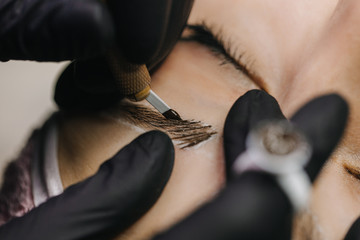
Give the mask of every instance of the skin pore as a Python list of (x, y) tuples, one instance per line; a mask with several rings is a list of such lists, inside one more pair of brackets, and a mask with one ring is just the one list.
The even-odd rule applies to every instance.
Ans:
[[(350, 104), (350, 118), (345, 136), (341, 144), (326, 165), (315, 183), (311, 203), (307, 213), (298, 218), (294, 234), (294, 239), (342, 239), (353, 221), (360, 216), (360, 161), (359, 157), (360, 133), (359, 123), (360, 119), (360, 98), (357, 97), (360, 91), (360, 2), (356, 0), (323, 0), (307, 1), (285, 0), (196, 0), (188, 23), (195, 26), (205, 23), (216, 38), (221, 37), (225, 50), (243, 69), (237, 67), (220, 51), (214, 52), (214, 48), (194, 38), (187, 41), (180, 41), (164, 63), (152, 76), (152, 89), (185, 119), (194, 119), (212, 127), (217, 133), (208, 140), (194, 147), (183, 149), (177, 145), (174, 170), (169, 182), (158, 202), (148, 213), (118, 239), (145, 239), (154, 233), (168, 227), (214, 196), (225, 185), (222, 143), (222, 131), (226, 115), (235, 100), (249, 90), (256, 88), (264, 89), (278, 100), (286, 116), (290, 116), (302, 105), (314, 97), (326, 93), (335, 92), (343, 96)], [(81, 180), (96, 172), (98, 166), (137, 136), (149, 129), (125, 120), (110, 118), (103, 115), (65, 115), (59, 127), (59, 167), (64, 187)], [(185, 39), (192, 32), (188, 29), (184, 34)], [(149, 107), (145, 102), (140, 104)], [(309, 232), (305, 236), (300, 233)]]

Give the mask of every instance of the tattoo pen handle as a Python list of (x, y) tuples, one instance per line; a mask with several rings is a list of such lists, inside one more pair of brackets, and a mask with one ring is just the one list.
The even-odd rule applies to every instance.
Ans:
[(136, 64), (130, 63), (124, 60), (118, 53), (115, 48), (115, 50), (107, 55), (110, 68), (113, 73), (115, 79), (115, 83), (117, 87), (120, 94), (134, 101), (141, 101), (145, 99), (159, 112), (166, 118), (176, 120), (181, 120), (180, 115), (176, 111), (172, 109), (156, 94), (151, 90), (150, 86), (151, 78), (148, 70), (145, 64)]
[(145, 64), (133, 64), (126, 61), (120, 57), (116, 50), (107, 54), (107, 56), (111, 71), (112, 71), (115, 79), (115, 83), (118, 88), (120, 94), (129, 98), (132, 100), (139, 101), (144, 100), (150, 93), (150, 86), (151, 78), (147, 68)]

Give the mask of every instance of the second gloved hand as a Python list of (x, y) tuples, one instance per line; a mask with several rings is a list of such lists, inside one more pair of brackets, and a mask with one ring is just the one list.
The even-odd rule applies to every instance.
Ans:
[(13, 219), (4, 225), (0, 227), (0, 240), (7, 240), (50, 240), (100, 239), (109, 240), (126, 229), (150, 209), (159, 197), (169, 178), (173, 167), (174, 151), (171, 141), (167, 135), (158, 131), (152, 131), (139, 137), (130, 144), (118, 152), (114, 157), (102, 164), (98, 172), (93, 176), (68, 188), (60, 195), (50, 199), (22, 217)]

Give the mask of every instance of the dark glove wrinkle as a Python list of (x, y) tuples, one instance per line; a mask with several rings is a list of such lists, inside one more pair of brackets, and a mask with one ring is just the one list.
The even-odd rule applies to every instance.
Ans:
[(352, 225), (346, 235), (344, 239), (345, 240), (356, 240), (360, 239), (360, 218), (358, 218)]
[(167, 135), (158, 131), (152, 131), (141, 136), (119, 152), (112, 158), (103, 164), (95, 175), (66, 189), (64, 193), (49, 200), (23, 217), (14, 219), (0, 228), (0, 239), (5, 240), (21, 239), (54, 240), (102, 239), (109, 240), (126, 229), (144, 214), (158, 199), (170, 176), (173, 167), (174, 149), (171, 141)]
[(242, 175), (230, 183), (224, 191), (213, 201), (203, 206), (198, 210), (187, 218), (169, 230), (153, 238), (153, 240), (197, 240), (201, 239), (212, 240), (236, 240), (240, 239), (245, 240), (266, 240), (270, 239), (283, 240), (287, 240), (291, 238), (292, 215), (292, 208), (288, 199), (276, 182), (274, 178), (266, 173), (254, 172), (247, 172)]
[(313, 182), (325, 162), (329, 157), (340, 140), (345, 129), (349, 110), (346, 101), (338, 95), (334, 94), (330, 94), (316, 98), (308, 103), (298, 111), (295, 114), (290, 120), (297, 125), (305, 134), (309, 140), (313, 148), (313, 152), (309, 163), (306, 167), (306, 171)]
[(224, 142), (227, 178), (232, 178), (232, 166), (237, 157), (245, 150), (245, 144), (247, 135), (250, 129), (256, 126), (260, 121), (268, 120), (285, 119), (276, 100), (264, 91), (258, 90), (251, 90), (239, 98), (232, 107), (225, 121), (224, 134)]
[[(58, 80), (55, 89), (54, 95), (54, 99), (59, 108), (66, 111), (71, 112), (79, 112), (100, 111), (115, 105), (119, 101), (125, 97), (116, 92), (99, 91), (99, 93), (94, 93), (83, 88), (79, 86), (80, 81), (77, 77), (75, 73), (75, 63), (73, 62), (63, 71)], [(89, 79), (90, 84), (91, 86), (91, 78), (97, 83), (99, 79), (94, 79), (99, 75), (95, 75)], [(104, 80), (103, 88), (108, 82), (108, 85), (113, 84)], [(114, 89), (114, 87), (110, 87), (106, 89)], [(97, 84), (93, 86), (96, 88)]]
[(55, 61), (67, 60), (77, 58), (86, 58), (91, 57), (103, 52), (114, 43), (115, 34), (112, 21), (108, 11), (103, 4), (95, 0), (54, 0), (50, 1), (44, 0), (4, 0), (0, 7), (0, 24), (2, 27), (0, 31), (0, 58), (3, 60), (15, 59), (22, 60)]

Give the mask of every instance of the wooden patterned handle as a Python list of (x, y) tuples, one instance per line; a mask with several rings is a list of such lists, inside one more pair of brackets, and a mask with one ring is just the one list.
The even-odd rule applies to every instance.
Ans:
[(149, 95), (151, 78), (147, 68), (145, 64), (141, 65), (136, 64), (132, 64), (125, 61), (118, 55), (116, 51), (115, 51), (108, 54), (108, 60), (113, 73), (116, 80), (116, 84), (118, 88), (120, 94), (124, 95), (131, 99), (136, 101), (140, 101), (144, 99)]

